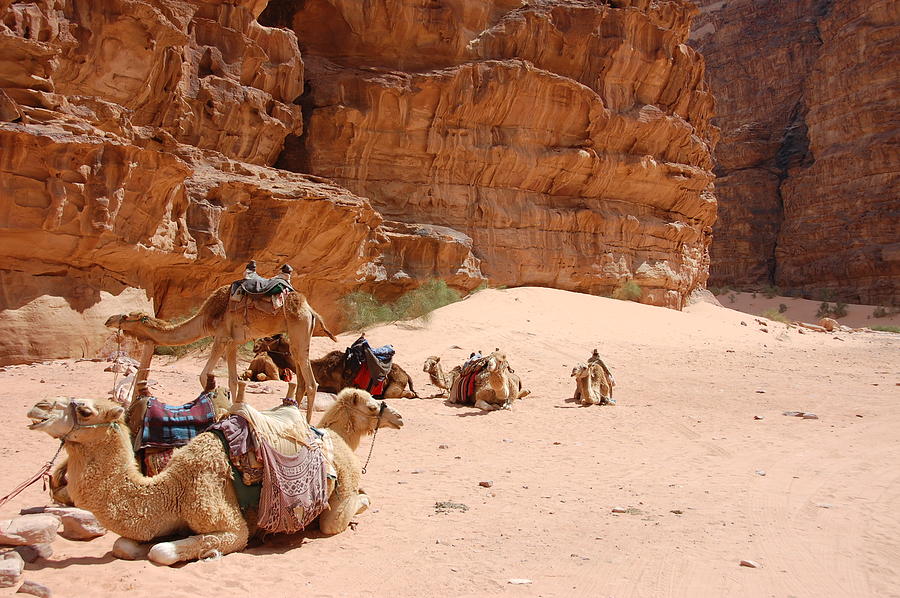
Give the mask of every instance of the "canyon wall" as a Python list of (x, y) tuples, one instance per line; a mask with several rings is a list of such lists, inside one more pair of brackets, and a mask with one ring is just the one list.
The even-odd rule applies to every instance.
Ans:
[(896, 75), (900, 70), (900, 5), (889, 0), (860, 3), (847, 0), (798, 0), (788, 3), (771, 0), (700, 0), (701, 12), (694, 24), (691, 43), (705, 55), (711, 88), (717, 99), (715, 123), (723, 130), (716, 152), (719, 211), (711, 254), (710, 285), (748, 287), (772, 284), (817, 298), (823, 295), (844, 301), (885, 305), (900, 302), (900, 200), (898, 194), (900, 163)]
[(644, 288), (643, 302), (680, 308), (692, 290), (706, 283), (710, 226), (715, 220), (711, 150), (717, 133), (709, 123), (713, 101), (705, 86), (703, 59), (685, 43), (695, 9), (689, 1), (541, 1), (531, 2), (446, 0), (442, 2), (310, 0), (302, 4), (273, 0), (259, 18), (264, 24), (290, 27), (297, 34), (306, 67), (307, 90), (301, 100), (305, 122), (303, 135), (289, 134), (278, 167), (324, 176), (368, 199), (386, 217), (405, 222), (428, 222), (458, 230), (471, 237), (485, 274), (496, 284), (549, 286), (592, 293), (608, 293), (631, 278)]
[(172, 0), (0, 0), (0, 339), (0, 364), (54, 357), (93, 355), (109, 333), (101, 325), (108, 313), (151, 307), (162, 317), (185, 314), (215, 287), (239, 277), (248, 258), (256, 258), (264, 275), (286, 262), (294, 265), (296, 286), (326, 318), (339, 325), (339, 297), (356, 290), (371, 291), (387, 301), (435, 276), (465, 292), (486, 281), (507, 285), (539, 284), (600, 294), (634, 278), (644, 289), (641, 301), (680, 309), (689, 293), (706, 282), (711, 225), (715, 219), (711, 152), (716, 136), (701, 55), (685, 45), (695, 8), (686, 0), (552, 1), (358, 1)]
[[(259, 26), (255, 18), (266, 3), (255, 1), (224, 3), (125, 0), (12, 2), (0, 1), (0, 276), (0, 364), (41, 358), (92, 355), (108, 333), (101, 324), (109, 314), (153, 304), (162, 316), (184, 314), (214, 288), (240, 276), (247, 259), (257, 258), (262, 273), (273, 273), (285, 261), (295, 266), (295, 285), (327, 319), (339, 318), (338, 298), (350, 290), (378, 288), (384, 295), (397, 294), (434, 275), (462, 289), (471, 289), (483, 281), (469, 238), (426, 225), (415, 227), (387, 221), (367, 201), (328, 181), (270, 168), (281, 151), (285, 135), (302, 133), (301, 109), (294, 101), (303, 90), (303, 63), (292, 31)], [(69, 340), (74, 330), (86, 339), (80, 344)]]

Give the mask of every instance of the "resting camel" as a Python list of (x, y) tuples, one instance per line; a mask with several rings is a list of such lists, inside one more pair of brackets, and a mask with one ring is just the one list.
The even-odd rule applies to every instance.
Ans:
[(575, 399), (580, 399), (582, 406), (612, 404), (616, 402), (611, 398), (612, 386), (602, 366), (596, 362), (592, 362), (586, 365), (582, 363), (576, 365), (571, 375), (576, 378), (576, 388)]
[(530, 394), (530, 390), (523, 390), (520, 378), (510, 367), (505, 353), (495, 350), (485, 358), (485, 367), (475, 375), (475, 387), (474, 406), (485, 411), (509, 408), (514, 400), (522, 398)]
[[(255, 527), (255, 512), (251, 509), (243, 516), (232, 482), (232, 468), (221, 442), (212, 432), (201, 433), (176, 452), (167, 468), (152, 478), (142, 476), (133, 455), (131, 441), (122, 417), (123, 407), (104, 399), (57, 399), (40, 401), (29, 411), (30, 427), (63, 441), (68, 457), (69, 492), (76, 506), (92, 511), (103, 525), (121, 536), (113, 547), (116, 554), (137, 558), (146, 553), (152, 562), (165, 565), (242, 550)], [(346, 530), (353, 516), (366, 510), (370, 503), (368, 496), (359, 490), (360, 464), (354, 452), (362, 437), (381, 427), (399, 429), (403, 424), (400, 414), (364, 391), (345, 388), (333, 407), (323, 415), (320, 423), (334, 443), (333, 463), (337, 472), (337, 483), (328, 501), (329, 507), (318, 517), (320, 530), (326, 534), (336, 534)], [(183, 539), (155, 543), (148, 551), (139, 543), (182, 532), (187, 528), (194, 534)]]
[[(576, 389), (574, 399), (582, 401), (582, 404), (616, 404), (612, 397), (612, 391), (616, 384), (615, 378), (599, 354), (598, 350), (594, 348), (586, 366), (580, 363), (573, 369), (572, 376), (576, 378)], [(577, 375), (576, 370), (582, 367), (590, 368), (594, 365), (598, 365), (601, 368), (602, 374), (592, 375), (588, 383), (593, 387), (595, 386), (599, 389), (598, 385), (605, 386), (608, 390), (604, 392), (599, 391), (599, 396), (604, 398), (605, 402), (597, 403), (599, 402), (586, 403), (581, 392), (581, 386), (577, 379)], [(583, 376), (588, 376), (586, 372), (582, 372)], [(603, 378), (599, 383), (594, 381)], [(599, 398), (595, 396), (594, 399)]]
[(184, 345), (211, 335), (214, 339), (209, 358), (200, 375), (201, 386), (224, 354), (228, 364), (229, 388), (233, 394), (237, 392), (238, 373), (237, 368), (237, 348), (247, 340), (286, 331), (293, 340), (289, 346), (293, 359), (299, 366), (303, 384), (297, 384), (296, 399), (299, 405), (304, 394), (309, 398), (306, 416), (310, 422), (317, 385), (309, 360), (309, 344), (317, 322), (331, 339), (337, 341), (319, 315), (311, 308), (303, 294), (296, 292), (285, 295), (284, 307), (271, 314), (252, 308), (229, 309), (230, 286), (223, 286), (214, 291), (204, 302), (197, 313), (182, 323), (174, 324), (143, 314), (113, 315), (106, 322), (106, 326), (119, 329), (131, 336), (160, 345)]
[[(332, 351), (321, 358), (311, 360), (311, 366), (320, 391), (334, 393), (342, 389), (353, 386), (353, 376), (345, 367), (345, 354), (341, 351)], [(278, 334), (273, 337), (261, 338), (254, 345), (254, 353), (264, 352), (278, 369), (293, 368), (290, 359), (288, 340)], [(417, 398), (411, 378), (401, 367), (394, 362), (386, 378), (383, 395), (384, 399), (394, 398)], [(248, 371), (252, 375), (256, 375), (260, 372), (253, 368), (254, 359)]]
[(428, 373), (431, 383), (440, 390), (439, 395), (444, 395), (449, 394), (452, 384), (459, 375), (461, 370), (460, 366), (454, 367), (450, 372), (450, 378), (445, 374), (441, 365), (439, 356), (429, 356), (425, 361), (423, 368), (424, 373)]

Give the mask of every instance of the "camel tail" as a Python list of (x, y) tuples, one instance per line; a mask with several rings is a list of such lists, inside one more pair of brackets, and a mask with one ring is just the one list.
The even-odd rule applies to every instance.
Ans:
[(315, 326), (316, 322), (317, 322), (325, 333), (332, 341), (337, 342), (337, 339), (333, 333), (328, 329), (326, 324), (324, 320), (321, 315), (316, 312), (310, 307), (313, 317), (313, 331), (315, 330)]

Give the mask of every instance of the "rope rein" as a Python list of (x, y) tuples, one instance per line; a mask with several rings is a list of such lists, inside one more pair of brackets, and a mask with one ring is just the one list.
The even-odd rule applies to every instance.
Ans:
[(52, 477), (50, 473), (54, 463), (64, 447), (67, 437), (75, 430), (79, 428), (91, 428), (108, 426), (117, 429), (119, 424), (116, 422), (107, 422), (96, 424), (81, 424), (78, 422), (75, 403), (70, 402), (69, 408), (71, 412), (73, 420), (72, 427), (60, 439), (60, 443), (53, 457), (41, 467), (39, 471), (33, 475), (27, 480), (18, 485), (15, 489), (5, 496), (0, 499), (0, 508), (17, 496), (27, 488), (43, 478), (44, 480), (44, 490), (46, 491), (49, 479)]
[(375, 429), (373, 433), (373, 436), (366, 462), (361, 470), (362, 474), (366, 474), (368, 465), (371, 458), (375, 443), (375, 441), (380, 425), (381, 418), (386, 406), (385, 402), (381, 400), (381, 407), (377, 416), (377, 420)]

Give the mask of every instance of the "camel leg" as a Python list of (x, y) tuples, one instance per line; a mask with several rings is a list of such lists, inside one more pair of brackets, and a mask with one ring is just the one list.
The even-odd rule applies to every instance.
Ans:
[(218, 556), (241, 550), (246, 546), (248, 535), (248, 529), (245, 523), (240, 529), (228, 532), (217, 532), (200, 535), (190, 536), (186, 538), (169, 542), (156, 543), (149, 551), (148, 558), (155, 563), (163, 565), (171, 565), (178, 562)]
[(300, 323), (289, 328), (291, 356), (297, 369), (298, 378), (302, 378), (304, 385), (298, 384), (295, 397), (299, 406), (305, 393), (307, 398), (306, 421), (311, 424), (313, 409), (318, 385), (314, 377), (309, 357), (309, 346), (312, 333), (312, 319), (304, 325)]
[(229, 389), (234, 397), (237, 397), (238, 384), (237, 361), (237, 354), (238, 348), (236, 343), (231, 342), (226, 345), (225, 350), (229, 379)]
[(146, 559), (151, 548), (150, 543), (141, 543), (129, 538), (119, 537), (114, 543), (112, 550), (112, 554), (119, 559), (128, 560), (141, 560)]
[(345, 531), (354, 516), (365, 511), (371, 502), (368, 496), (362, 493), (356, 493), (348, 495), (337, 496), (338, 492), (335, 492), (329, 500), (329, 508), (320, 515), (319, 522), (320, 529), (324, 534), (333, 535)]
[[(216, 338), (211, 349), (210, 355), (206, 364), (201, 372), (200, 377), (201, 386), (206, 387), (207, 377), (217, 365), (225, 350), (225, 342)], [(231, 390), (233, 396), (237, 388), (232, 388)]]

